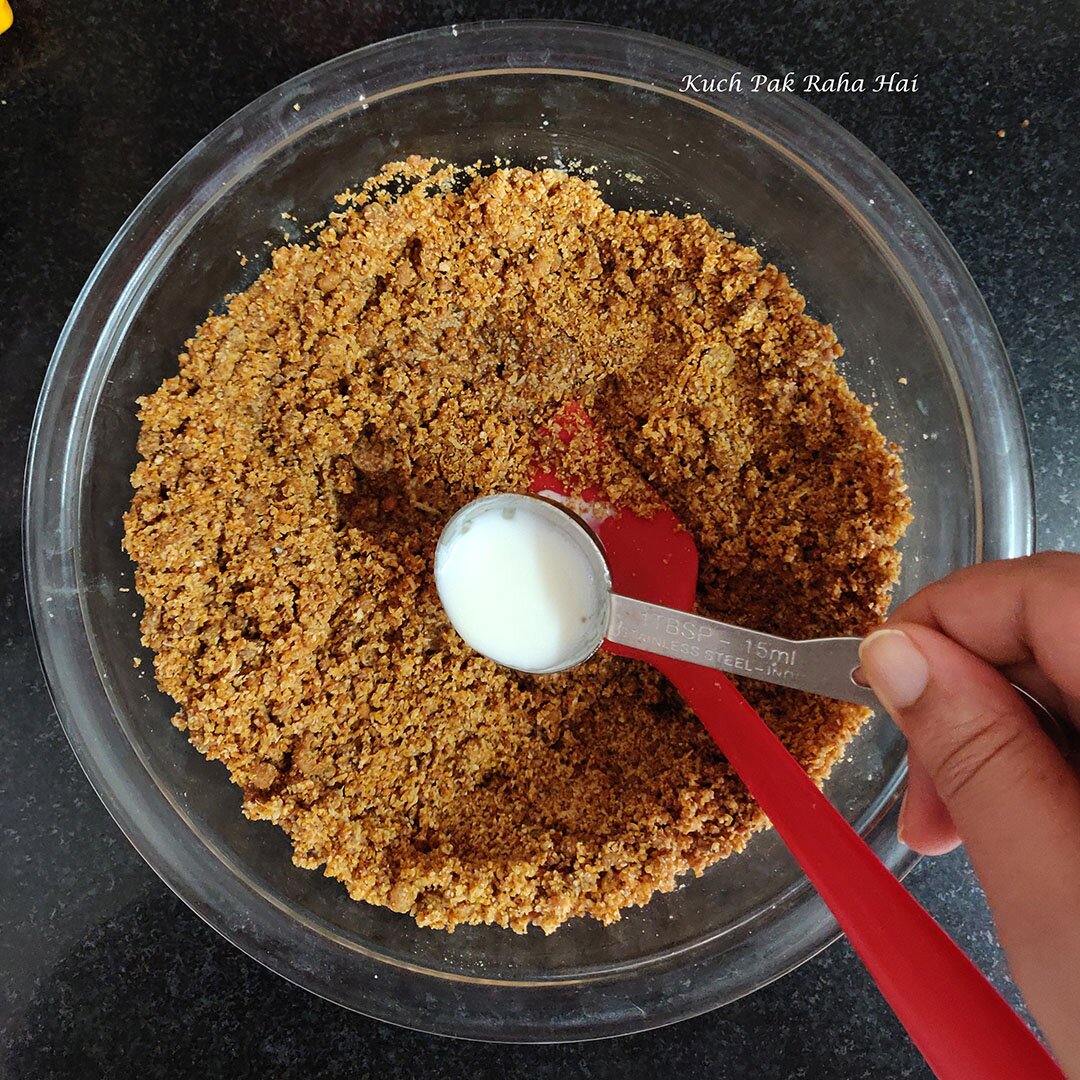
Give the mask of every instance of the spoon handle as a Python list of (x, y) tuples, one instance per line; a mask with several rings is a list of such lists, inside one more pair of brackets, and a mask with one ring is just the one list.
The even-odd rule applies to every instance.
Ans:
[[(731, 674), (737, 674), (885, 711), (871, 689), (853, 681), (852, 673), (860, 664), (858, 650), (863, 638), (849, 637), (792, 640), (612, 593), (607, 640), (621, 646)], [(1011, 683), (1063, 754), (1068, 757), (1080, 749), (1080, 739), (1072, 727), (1054, 715), (1041, 701), (1015, 683)]]
[(830, 803), (770, 729), (728, 681), (705, 668), (684, 661), (641, 657), (649, 660), (673, 682), (751, 792), (834, 915), (882, 993), (939, 1080), (1064, 1080), (1064, 1075), (1031, 1032), (973, 964), (879, 860), (839, 812)]
[(752, 678), (878, 709), (880, 704), (871, 690), (852, 681), (852, 671), (859, 666), (858, 648), (862, 639), (854, 637), (836, 637), (795, 641), (624, 596), (612, 595), (607, 639), (618, 644), (729, 673), (745, 675)]

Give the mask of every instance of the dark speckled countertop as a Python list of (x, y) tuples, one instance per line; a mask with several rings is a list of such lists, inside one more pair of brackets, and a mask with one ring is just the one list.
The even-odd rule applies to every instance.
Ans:
[[(229, 946), (172, 896), (128, 845), (87, 783), (64, 740), (39, 672), (23, 600), (18, 516), (27, 434), (45, 367), (63, 320), (100, 252), (140, 197), (203, 134), (239, 107), (286, 78), (343, 51), (406, 31), (487, 17), (567, 17), (646, 29), (710, 49), (757, 71), (918, 72), (921, 90), (915, 95), (820, 94), (813, 101), (877, 153), (917, 195), (955, 245), (987, 299), (1013, 361), (1033, 437), (1040, 547), (1080, 547), (1080, 486), (1076, 482), (1080, 313), (1074, 271), (1078, 221), (1077, 152), (1066, 130), (1080, 108), (1075, 72), (1077, 7), (1070, 0), (842, 3), (832, 0), (685, 2), (434, 3), (137, 2), (13, 1), (17, 24), (0, 39), (0, 187), (4, 238), (0, 280), (0, 675), (4, 733), (0, 765), (0, 1001), (3, 1075), (14, 1080), (45, 1078), (236, 1076), (435, 1077), (716, 1075), (732, 1078), (886, 1078), (930, 1075), (843, 942), (781, 981), (724, 1010), (656, 1032), (606, 1043), (541, 1048), (463, 1044), (405, 1032), (353, 1015), (296, 989)], [(1016, 1000), (986, 907), (963, 854), (922, 862), (908, 880), (913, 891), (1012, 1000)]]

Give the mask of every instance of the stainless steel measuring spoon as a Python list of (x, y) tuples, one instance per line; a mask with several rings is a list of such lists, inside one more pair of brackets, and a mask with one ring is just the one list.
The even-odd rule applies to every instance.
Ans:
[[(587, 524), (566, 506), (533, 495), (499, 494), (471, 502), (449, 520), (437, 545), (435, 563), (437, 584), (452, 545), (461, 537), (473, 516), (485, 509), (496, 508), (511, 514), (517, 510), (540, 515), (575, 543), (591, 562), (595, 587), (591, 602), (592, 615), (583, 629), (584, 635), (565, 656), (536, 674), (550, 673), (573, 667), (593, 654), (604, 640), (731, 674), (739, 675), (885, 711), (871, 689), (855, 680), (862, 637), (843, 636), (795, 640), (613, 593), (605, 551)], [(1076, 744), (1069, 728), (1027, 691), (1013, 683), (1043, 727), (1065, 754)]]

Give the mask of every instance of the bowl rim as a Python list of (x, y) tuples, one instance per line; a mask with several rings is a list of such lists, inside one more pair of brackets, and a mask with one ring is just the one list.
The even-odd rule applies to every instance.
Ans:
[[(652, 976), (692, 983), (691, 990), (663, 999), (644, 1017), (625, 978), (566, 980), (554, 994), (550, 982), (497, 982), (443, 975), (437, 1006), (415, 977), (440, 973), (387, 963), (383, 956), (320, 956), (318, 966), (305, 953), (308, 943), (279, 910), (263, 920), (234, 918), (235, 911), (267, 913), (266, 897), (240, 878), (214, 880), (194, 872), (210, 855), (190, 831), (174, 830), (167, 855), (160, 842), (181, 811), (157, 785), (132, 787), (125, 776), (144, 768), (131, 744), (119, 756), (104, 737), (113, 714), (86, 629), (77, 571), (82, 469), (89, 426), (113, 350), (146, 282), (192, 224), (191, 209), (202, 211), (281, 145), (335, 114), (291, 107), (338, 79), (352, 108), (447, 79), (536, 72), (622, 82), (705, 108), (771, 142), (857, 211), (867, 235), (890, 238), (877, 246), (927, 310), (930, 327), (949, 356), (980, 355), (986, 363), (951, 373), (960, 405), (981, 401), (965, 418), (977, 492), (976, 550), (980, 559), (1027, 554), (1034, 546), (1033, 481), (1027, 435), (1015, 380), (991, 317), (971, 278), (944, 235), (906, 187), (854, 137), (800, 98), (780, 94), (730, 100), (722, 110), (704, 94), (680, 94), (670, 73), (685, 71), (721, 76), (746, 69), (703, 50), (650, 34), (597, 24), (541, 20), (506, 20), (459, 24), (394, 37), (336, 57), (288, 80), (244, 107), (198, 142), (140, 202), (105, 250), (73, 305), (49, 364), (31, 431), (23, 510), (23, 554), (27, 595), (38, 652), (54, 706), (80, 765), (121, 830), (173, 892), (219, 933), (262, 964), (318, 995), (385, 1021), (437, 1034), (509, 1042), (573, 1041), (646, 1030), (708, 1011), (763, 987), (817, 954), (840, 935), (822, 904), (814, 933), (795, 957), (734, 993), (717, 996), (710, 984), (717, 972), (699, 948)], [(900, 775), (862, 830), (879, 832), (884, 860), (896, 873), (905, 874), (918, 859), (894, 839)], [(421, 78), (400, 82), (402, 56)], [(1006, 448), (986, 462), (979, 454), (983, 445)], [(912, 271), (934, 288), (917, 287)]]

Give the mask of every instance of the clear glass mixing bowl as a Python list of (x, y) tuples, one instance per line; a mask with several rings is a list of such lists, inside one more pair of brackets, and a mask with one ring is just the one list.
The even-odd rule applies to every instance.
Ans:
[[(680, 93), (685, 74), (725, 78), (734, 66), (703, 52), (644, 34), (576, 24), (525, 22), (452, 27), (395, 39), (330, 61), (258, 99), (205, 138), (151, 191), (108, 248), (75, 304), (48, 371), (33, 434), (25, 508), (26, 567), (33, 620), (55, 705), (79, 760), (118, 824), (166, 883), (212, 926), (250, 955), (304, 988), (371, 1016), (426, 1031), (509, 1041), (569, 1040), (636, 1031), (697, 1014), (751, 992), (807, 960), (837, 935), (834, 923), (774, 834), (757, 836), (747, 850), (609, 927), (579, 919), (549, 937), (476, 926), (448, 934), (418, 928), (408, 917), (350, 901), (339, 884), (293, 866), (286, 836), (271, 825), (246, 821), (223, 766), (205, 761), (170, 723), (174, 705), (156, 690), (139, 643), (131, 565), (119, 546), (137, 435), (135, 400), (175, 371), (182, 341), (225, 294), (243, 288), (265, 264), (266, 240), (280, 242), (285, 211), (304, 223), (323, 218), (335, 193), (410, 152), (464, 162), (498, 156), (516, 164), (593, 164), (606, 197), (616, 205), (692, 211), (754, 243), (806, 294), (811, 313), (833, 323), (847, 350), (841, 368), (858, 395), (874, 403), (882, 431), (903, 446), (916, 519), (904, 543), (903, 595), (972, 560), (1025, 554), (1032, 545), (1032, 489), (1024, 424), (1006, 356), (984, 305), (954, 251), (908, 191), (858, 142), (798, 98), (760, 93)], [(905, 768), (903, 743), (886, 719), (870, 723), (828, 784), (827, 792), (890, 867), (901, 874), (914, 860), (895, 840), (894, 815)]]

